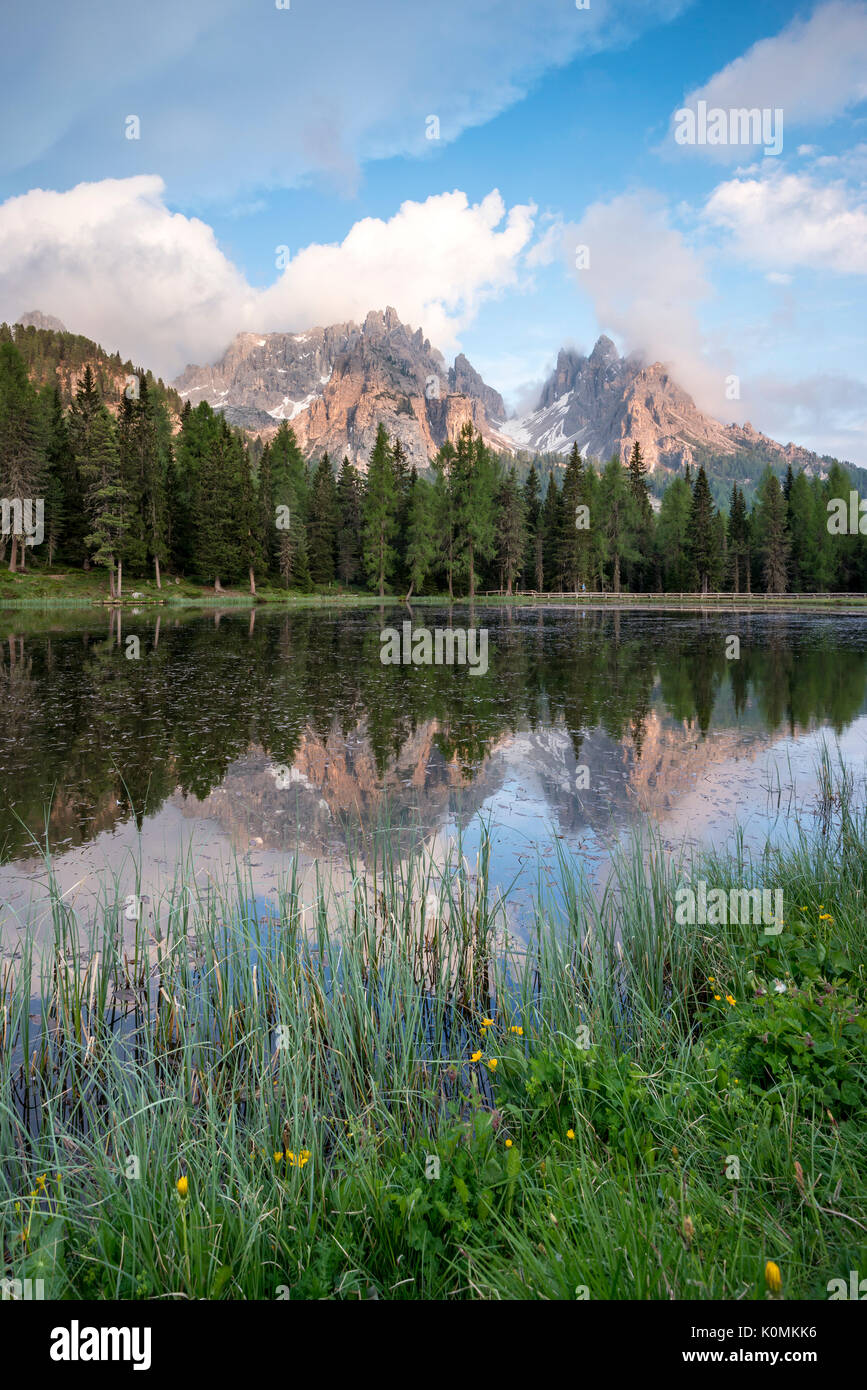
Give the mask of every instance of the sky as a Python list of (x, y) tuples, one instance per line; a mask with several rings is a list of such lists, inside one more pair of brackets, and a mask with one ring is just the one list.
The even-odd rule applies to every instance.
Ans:
[(301, 331), (391, 305), (450, 359), (461, 350), (514, 411), (530, 408), (561, 347), (588, 352), (603, 331), (624, 351), (662, 362), (708, 413), (867, 467), (867, 0), (800, 5), (763, 0), (439, 0), (432, 6), (387, 0), (158, 0), (137, 8), (96, 0), (82, 8), (31, 0), (5, 13), (0, 75), (0, 319), (38, 309), (170, 380), (189, 362), (214, 362), (238, 331)]

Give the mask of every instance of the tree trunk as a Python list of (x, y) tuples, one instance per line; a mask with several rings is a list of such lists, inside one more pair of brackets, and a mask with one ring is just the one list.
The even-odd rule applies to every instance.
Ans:
[(472, 543), (470, 543), (469, 550), (469, 597), (471, 602), (473, 601), (475, 592), (475, 582), (474, 559), (474, 555)]
[(218, 593), (222, 592), (222, 589), (220, 581), (219, 576), (216, 576), (214, 584), (215, 590)]
[(117, 563), (117, 597), (119, 601), (122, 596), (122, 561), (120, 558)]
[(11, 540), (11, 550), (9, 568), (9, 572), (14, 573), (17, 567), (17, 537), (13, 534)]
[(615, 554), (613, 577), (613, 590), (615, 594), (620, 594), (620, 558), (619, 554)]
[(155, 577), (157, 589), (161, 591), (161, 579), (159, 558), (155, 555), (154, 559), (155, 569)]
[(109, 589), (110, 599), (113, 601), (115, 597), (114, 569), (114, 562), (113, 557), (110, 557), (109, 564)]
[(250, 592), (252, 596), (256, 597), (256, 590), (254, 568), (251, 564), (249, 570)]

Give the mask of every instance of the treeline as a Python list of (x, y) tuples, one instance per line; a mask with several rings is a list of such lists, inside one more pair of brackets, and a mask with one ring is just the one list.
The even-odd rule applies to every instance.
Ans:
[(0, 558), (13, 572), (27, 563), (106, 567), (112, 597), (122, 591), (123, 576), (172, 571), (211, 585), (273, 583), (300, 591), (333, 584), (404, 594), (426, 591), (472, 596), (481, 589), (553, 591), (765, 591), (867, 590), (867, 540), (859, 534), (835, 534), (829, 528), (829, 501), (850, 499), (851, 481), (836, 463), (825, 480), (789, 472), (783, 483), (768, 469), (750, 508), (735, 482), (727, 514), (715, 505), (704, 468), (669, 481), (655, 510), (651, 502), (646, 467), (637, 442), (625, 467), (614, 457), (598, 472), (573, 449), (560, 483), (553, 469), (541, 475), (533, 465), (521, 483), (514, 467), (495, 456), (469, 425), (434, 458), (428, 477), (410, 467), (402, 446), (380, 427), (364, 475), (345, 457), (337, 473), (327, 454), (309, 464), (285, 421), (273, 439), (253, 452), (242, 434), (206, 404), (183, 406), (180, 431), (174, 435), (166, 397), (147, 375), (135, 375), (112, 415), (87, 362), (68, 409), (51, 381), (36, 390), (16, 342), (0, 341), (0, 498), (44, 500), (44, 540), (30, 547), (19, 515), (12, 514), (0, 543)]

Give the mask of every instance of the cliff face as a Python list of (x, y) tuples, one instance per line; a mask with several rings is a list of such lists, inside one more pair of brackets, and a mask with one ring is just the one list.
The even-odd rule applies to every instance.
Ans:
[(502, 400), (461, 355), (450, 370), (420, 329), (412, 332), (391, 309), (369, 312), (363, 326), (350, 322), (297, 334), (240, 334), (214, 367), (187, 367), (175, 384), (181, 396), (195, 405), (204, 400), (224, 412), (230, 421), (268, 437), (284, 419), (291, 422), (303, 450), (316, 457), (327, 451), (338, 461), (346, 454), (364, 469), (380, 422), (402, 443), (411, 464), (423, 469), (444, 442), (456, 439), (462, 424), (468, 419), (494, 447), (506, 447), (495, 426), (506, 415)]
[(706, 450), (717, 458), (742, 456), (745, 475), (755, 473), (757, 457), (775, 465), (814, 468), (820, 463), (815, 454), (791, 444), (783, 446), (746, 425), (724, 425), (701, 411), (660, 362), (645, 365), (635, 357), (621, 358), (611, 340), (603, 335), (588, 358), (572, 350), (562, 350), (533, 411), (505, 421), (500, 431), (522, 449), (567, 454), (576, 442), (583, 456), (604, 461), (615, 455), (624, 460), (637, 440), (649, 468), (675, 471), (700, 461)]

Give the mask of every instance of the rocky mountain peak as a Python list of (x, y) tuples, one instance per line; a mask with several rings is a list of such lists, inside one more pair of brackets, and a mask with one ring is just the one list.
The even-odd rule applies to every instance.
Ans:
[(29, 327), (57, 332), (68, 332), (62, 321), (57, 317), (45, 314), (39, 310), (30, 310), (15, 320), (25, 327)]

